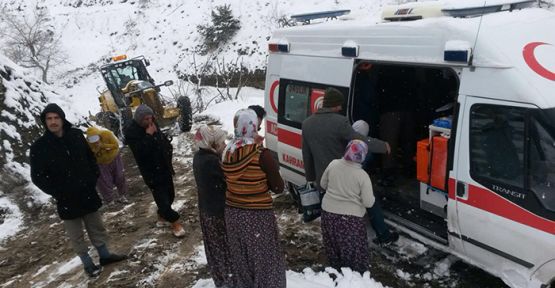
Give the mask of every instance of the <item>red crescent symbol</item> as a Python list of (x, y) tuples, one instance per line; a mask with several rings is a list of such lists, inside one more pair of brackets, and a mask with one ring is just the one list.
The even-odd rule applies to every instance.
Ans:
[(274, 95), (275, 88), (279, 85), (279, 80), (277, 80), (273, 82), (270, 88), (269, 95), (270, 99), (270, 104), (275, 113), (278, 113), (278, 108), (275, 106)]
[(537, 60), (534, 54), (536, 48), (542, 45), (550, 45), (552, 44), (541, 42), (531, 42), (526, 45), (523, 50), (523, 57), (528, 66), (535, 72), (541, 76), (545, 78), (550, 80), (555, 81), (555, 73), (550, 71), (541, 65)]

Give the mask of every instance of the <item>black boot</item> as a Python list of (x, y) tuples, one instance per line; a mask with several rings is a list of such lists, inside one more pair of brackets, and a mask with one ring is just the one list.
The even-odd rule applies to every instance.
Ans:
[(391, 231), (390, 232), (387, 237), (377, 237), (374, 239), (373, 240), (374, 243), (380, 246), (387, 246), (391, 244), (396, 242), (399, 238), (399, 234), (397, 232)]
[(110, 254), (108, 257), (102, 258), (101, 257), (99, 261), (101, 266), (104, 266), (127, 259), (129, 257), (126, 255)]
[(98, 266), (93, 264), (92, 266), (85, 266), (84, 269), (87, 274), (90, 278), (92, 278), (96, 277), (100, 275), (102, 268)]

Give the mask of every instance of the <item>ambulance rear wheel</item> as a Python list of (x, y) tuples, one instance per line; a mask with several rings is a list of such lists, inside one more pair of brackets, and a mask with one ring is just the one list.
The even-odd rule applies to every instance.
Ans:
[(303, 212), (302, 205), (300, 200), (300, 196), (297, 190), (295, 185), (289, 182), (287, 182), (288, 186), (289, 195), (294, 202), (299, 214), (302, 214)]

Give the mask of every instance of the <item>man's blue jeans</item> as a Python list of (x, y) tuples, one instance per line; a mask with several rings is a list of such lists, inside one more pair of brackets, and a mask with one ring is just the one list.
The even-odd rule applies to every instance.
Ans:
[(378, 198), (377, 197), (374, 204), (371, 208), (367, 208), (367, 212), (370, 219), (371, 225), (375, 232), (378, 239), (383, 240), (390, 238), (390, 233), (387, 225), (384, 220), (383, 212)]

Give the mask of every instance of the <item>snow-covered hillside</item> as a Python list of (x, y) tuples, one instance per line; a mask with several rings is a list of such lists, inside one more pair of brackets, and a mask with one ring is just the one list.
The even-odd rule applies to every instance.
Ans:
[[(265, 69), (267, 42), (272, 30), (279, 28), (278, 19), (294, 14), (335, 9), (351, 9), (351, 14), (343, 18), (353, 18), (373, 21), (379, 14), (383, 5), (394, 0), (379, 0), (369, 1), (347, 0), (300, 1), (286, 0), (260, 0), (252, 1), (230, 0), (204, 1), (200, 0), (188, 1), (161, 0), (157, 1), (142, 0), (136, 1), (117, 0), (39, 0), (38, 3), (46, 3), (54, 20), (54, 24), (62, 36), (61, 40), (68, 56), (66, 64), (57, 68), (58, 76), (56, 82), (60, 89), (80, 104), (75, 107), (81, 115), (98, 112), (97, 87), (104, 87), (98, 68), (111, 56), (125, 54), (131, 57), (143, 55), (151, 60), (150, 72), (156, 81), (176, 80), (176, 73), (191, 74), (195, 72), (194, 63), (198, 66), (206, 62), (206, 57), (217, 56), (221, 61), (230, 62), (238, 59), (248, 70)], [(223, 49), (224, 52), (213, 55), (202, 56), (192, 51), (202, 42), (196, 26), (209, 23), (211, 11), (217, 6), (229, 4), (235, 17), (240, 20), (241, 29)], [(10, 9), (16, 9), (33, 7), (35, 1), (19, 1), (11, 1)], [(239, 49), (247, 55), (238, 56)]]

